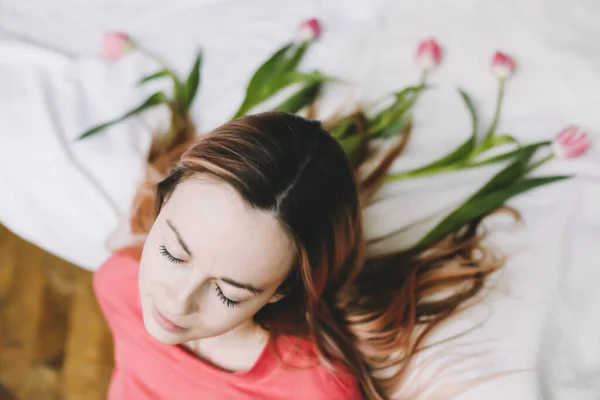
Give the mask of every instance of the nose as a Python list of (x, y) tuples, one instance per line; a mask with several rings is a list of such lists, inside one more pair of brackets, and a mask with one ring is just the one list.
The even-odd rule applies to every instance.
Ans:
[(199, 284), (197, 283), (189, 281), (182, 286), (169, 288), (165, 303), (166, 309), (163, 311), (174, 317), (180, 316), (184, 316), (195, 313), (199, 311)]

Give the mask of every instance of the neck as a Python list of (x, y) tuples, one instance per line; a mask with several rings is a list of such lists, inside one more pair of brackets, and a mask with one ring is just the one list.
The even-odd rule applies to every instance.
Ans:
[(248, 346), (249, 344), (266, 342), (269, 336), (268, 332), (250, 319), (232, 330), (220, 335), (208, 338), (205, 338), (187, 342), (183, 345), (199, 355), (210, 353), (215, 349), (223, 348), (230, 349), (243, 348)]

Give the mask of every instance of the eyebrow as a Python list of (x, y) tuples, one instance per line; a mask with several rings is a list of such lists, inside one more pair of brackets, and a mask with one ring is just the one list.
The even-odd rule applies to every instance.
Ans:
[(229, 278), (224, 277), (220, 277), (219, 279), (224, 282), (228, 284), (237, 288), (246, 290), (252, 293), (253, 294), (259, 294), (263, 292), (263, 290), (248, 284), (244, 284), (236, 281)]
[(176, 228), (174, 226), (170, 220), (166, 220), (167, 225), (168, 225), (175, 234), (178, 242), (186, 253), (187, 253), (190, 258), (194, 258), (193, 257), (192, 253), (187, 245), (183, 240), (180, 234)]

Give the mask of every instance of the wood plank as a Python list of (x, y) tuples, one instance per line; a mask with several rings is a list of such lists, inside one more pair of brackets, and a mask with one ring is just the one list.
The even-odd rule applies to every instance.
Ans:
[(34, 363), (58, 368), (62, 368), (69, 330), (69, 316), (71, 299), (77, 288), (87, 277), (81, 269), (57, 257), (45, 253), (43, 267), (45, 276), (44, 299), (44, 310), (40, 322), (39, 330), (45, 334), (38, 336), (34, 352)]
[(25, 393), (22, 398), (24, 400), (60, 400), (60, 371), (56, 369), (44, 366), (33, 367), (29, 375)]
[(113, 366), (112, 351), (112, 337), (95, 299), (91, 285), (91, 273), (58, 258), (24, 241), (0, 225), (0, 400), (36, 400), (105, 399)]
[(70, 328), (62, 379), (62, 392), (64, 400), (106, 400), (108, 387), (113, 367), (113, 355), (112, 336), (96, 301), (91, 284), (91, 274), (89, 274), (84, 284), (78, 286), (72, 301), (70, 316)]
[[(15, 259), (16, 249), (15, 251), (16, 242), (16, 238), (10, 231), (0, 224), (0, 356), (2, 353), (3, 341), (2, 339), (6, 328), (3, 324), (4, 318), (3, 312), (6, 308), (6, 300), (13, 282), (15, 268), (16, 264)], [(15, 395), (0, 381), (0, 400), (16, 400)]]
[(14, 248), (16, 245), (17, 239), (10, 231), (0, 224), (0, 306), (2, 305), (1, 301), (7, 297), (10, 288), (12, 284), (16, 262), (15, 261), (15, 252)]
[[(8, 231), (5, 227), (0, 224), (0, 357), (2, 353), (4, 332), (6, 328), (3, 323), (4, 319), (3, 312), (6, 306), (6, 300), (13, 282), (15, 266), (14, 253), (14, 245), (15, 245), (12, 233)], [(0, 380), (0, 400), (5, 400), (15, 398), (13, 396)]]
[(0, 385), (0, 400), (17, 400), (15, 396), (10, 392), (1, 384)]
[(2, 300), (0, 307), (0, 325), (3, 329), (0, 333), (0, 381), (5, 387), (19, 398), (23, 397), (27, 390), (28, 378), (34, 354), (34, 349), (32, 345), (36, 340), (43, 301), (44, 274), (41, 267), (43, 252), (34, 246), (13, 236), (8, 236), (7, 245), (3, 250), (3, 254), (11, 253), (14, 261), (10, 287), (6, 289), (6, 295)]
[(48, 253), (44, 253), (42, 265), (45, 279), (44, 284), (44, 296), (43, 309), (38, 328), (38, 334), (36, 342), (32, 344), (34, 348), (33, 363), (26, 386), (26, 393), (23, 400), (57, 400), (61, 398), (60, 392), (61, 388), (60, 381), (69, 331), (69, 314), (71, 299), (77, 287), (85, 276), (80, 273), (81, 269), (63, 260)]

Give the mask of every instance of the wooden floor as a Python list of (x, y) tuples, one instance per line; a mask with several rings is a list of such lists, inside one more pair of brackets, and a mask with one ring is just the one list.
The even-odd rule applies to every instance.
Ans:
[(20, 239), (0, 225), (0, 400), (10, 399), (29, 400), (104, 400), (113, 364), (111, 335), (98, 307), (91, 286), (91, 273), (59, 259)]

